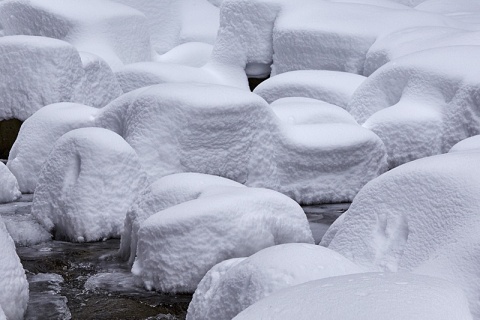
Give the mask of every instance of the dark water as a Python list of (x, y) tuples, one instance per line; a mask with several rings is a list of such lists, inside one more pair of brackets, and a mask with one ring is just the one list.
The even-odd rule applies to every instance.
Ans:
[[(53, 320), (62, 319), (146, 319), (150, 320), (159, 319), (173, 320), (185, 318), (191, 295), (174, 295), (147, 291), (131, 274), (128, 266), (116, 257), (120, 241), (115, 239), (96, 243), (72, 243), (57, 241), (50, 241), (35, 245), (17, 247), (17, 252), (25, 268), (30, 286), (30, 299), (25, 319)], [(18, 202), (0, 205), (0, 212), (10, 232), (22, 230), (21, 234), (15, 233), (24, 243), (29, 236), (42, 237), (38, 224), (30, 213), (32, 197), (27, 195)], [(349, 203), (309, 206), (304, 208), (317, 244), (328, 228), (339, 215), (348, 209)]]

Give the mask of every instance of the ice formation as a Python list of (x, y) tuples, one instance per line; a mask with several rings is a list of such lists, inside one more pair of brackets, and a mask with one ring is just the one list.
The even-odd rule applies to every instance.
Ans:
[(454, 145), (450, 150), (449, 153), (456, 152), (457, 152), (480, 151), (480, 135), (477, 135), (463, 140)]
[(270, 320), (284, 320), (295, 319), (302, 320), (319, 319), (370, 320), (382, 320), (386, 319), (397, 320), (411, 319), (434, 320), (472, 320), (466, 299), (461, 289), (447, 281), (431, 277), (417, 275), (409, 273), (365, 273), (328, 278), (310, 282), (279, 291), (251, 306), (234, 318), (236, 320), (252, 320), (257, 319)]
[[(251, 305), (275, 292), (288, 287), (323, 278), (363, 272), (364, 270), (332, 250), (315, 245), (294, 243), (270, 247), (258, 252), (244, 260), (237, 262), (226, 271), (219, 273), (216, 267), (207, 273), (200, 283), (189, 306), (187, 320), (203, 319), (218, 320), (231, 319)], [(226, 268), (222, 263), (221, 269)]]
[(143, 61), (152, 61), (152, 55), (150, 41), (150, 35), (145, 16), (140, 12), (130, 7), (106, 0), (101, 1), (93, 0), (5, 0), (0, 5), (0, 22), (4, 29), (5, 35), (15, 35), (19, 34), (34, 35), (60, 39), (71, 43), (80, 51), (90, 52), (104, 59), (114, 71), (125, 64)]
[(119, 136), (111, 131), (99, 128), (83, 128), (70, 131), (57, 140), (40, 173), (33, 200), (32, 213), (48, 230), (53, 230), (57, 239), (65, 239), (78, 242), (89, 241), (95, 241), (111, 237), (119, 237), (123, 229), (123, 223), (127, 211), (140, 191), (145, 187), (146, 178), (135, 151)]
[(359, 264), (371, 268), (388, 271), (410, 271), (446, 279), (460, 286), (469, 298), (471, 311), (477, 318), (480, 314), (480, 304), (478, 298), (480, 294), (480, 274), (477, 267), (479, 260), (478, 256), (480, 219), (477, 211), (480, 204), (480, 172), (477, 167), (480, 160), (480, 152), (457, 152), (420, 159), (398, 167), (373, 180), (364, 187), (355, 198), (349, 210), (344, 214), (342, 219), (336, 221), (328, 231), (321, 243)]
[(0, 218), (0, 250), (2, 253), (0, 256), (0, 306), (8, 320), (22, 320), (26, 310), (29, 297), (28, 283), (25, 274), (25, 272), (15, 250), (15, 246), (13, 241), (9, 234), (1, 217)]
[(10, 152), (7, 166), (17, 178), (20, 189), (23, 193), (34, 193), (38, 177), (46, 159), (56, 141), (64, 134), (74, 129), (94, 126), (94, 120), (97, 113), (98, 109), (79, 104), (63, 102), (50, 105), (44, 107), (35, 113), (23, 123), (18, 136)]
[(270, 103), (278, 99), (288, 97), (302, 97), (311, 98), (324, 101), (341, 107), (346, 108), (354, 92), (363, 82), (366, 78), (360, 75), (345, 72), (341, 72), (322, 70), (299, 70), (284, 73), (268, 79), (255, 88), (254, 92)]
[(243, 185), (234, 181), (220, 177), (211, 175), (196, 173), (180, 173), (165, 176), (159, 179), (143, 190), (127, 213), (124, 228), (121, 239), (120, 251), (119, 252), (122, 258), (132, 264), (136, 255), (138, 232), (140, 226), (147, 218), (156, 213), (178, 204), (188, 201), (196, 199), (206, 192), (210, 193), (214, 192), (221, 193), (224, 187), (243, 187)]
[(193, 292), (207, 271), (216, 264), (227, 259), (248, 256), (264, 248), (278, 244), (296, 242), (313, 243), (313, 238), (304, 212), (296, 202), (277, 192), (266, 189), (235, 187), (224, 187), (224, 191), (220, 194), (209, 195), (168, 208), (149, 217), (141, 226), (138, 233), (137, 258), (131, 271), (141, 278), (147, 288), (170, 292)]
[(17, 180), (15, 177), (3, 162), (0, 162), (0, 203), (5, 203), (14, 201), (20, 197), (21, 195), (18, 184)]
[(480, 53), (480, 46), (453, 46), (426, 50), (408, 55), (386, 64), (369, 77), (355, 92), (349, 105), (349, 111), (364, 127), (372, 130), (382, 139), (387, 149), (390, 167), (394, 167), (406, 162), (419, 158), (447, 152), (454, 144), (470, 136), (480, 133), (480, 118), (478, 107), (480, 77), (477, 58)]
[[(117, 99), (101, 110), (97, 118), (97, 125), (111, 130), (121, 135), (137, 152), (147, 173), (155, 180), (169, 174), (184, 172), (197, 172), (221, 176), (250, 186), (270, 188), (286, 194), (301, 203), (313, 203), (351, 200), (365, 183), (382, 173), (386, 167), (385, 149), (381, 140), (370, 131), (352, 123), (326, 123), (294, 126), (283, 125), (266, 102), (255, 94), (242, 90), (224, 86), (201, 84), (163, 84), (133, 91)], [(332, 169), (337, 174), (331, 175)]]

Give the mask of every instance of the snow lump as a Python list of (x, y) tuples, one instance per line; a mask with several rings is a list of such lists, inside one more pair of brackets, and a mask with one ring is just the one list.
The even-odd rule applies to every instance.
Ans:
[(84, 128), (71, 131), (62, 136), (55, 144), (47, 159), (39, 177), (33, 200), (32, 213), (48, 230), (54, 229), (54, 233), (57, 239), (64, 239), (76, 242), (95, 241), (111, 237), (119, 237), (122, 231), (126, 213), (139, 192), (143, 189), (146, 182), (146, 178), (135, 151), (119, 136), (113, 132), (99, 128)]
[(21, 195), (18, 185), (17, 179), (15, 177), (10, 171), (6, 165), (2, 162), (0, 162), (0, 203), (12, 202), (19, 198)]

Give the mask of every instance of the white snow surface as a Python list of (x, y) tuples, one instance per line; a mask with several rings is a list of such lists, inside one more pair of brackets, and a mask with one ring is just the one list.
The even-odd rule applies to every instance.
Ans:
[(305, 215), (302, 209), (296, 202), (277, 192), (266, 189), (235, 187), (223, 187), (224, 191), (220, 194), (216, 193), (174, 206), (150, 216), (140, 227), (138, 235), (137, 258), (131, 271), (141, 278), (148, 289), (155, 289), (167, 292), (194, 292), (197, 286), (208, 270), (218, 263), (227, 259), (248, 256), (260, 250), (277, 244), (297, 242), (313, 243), (313, 238)]
[(107, 62), (114, 71), (125, 64), (152, 60), (152, 50), (150, 44), (150, 37), (146, 17), (140, 12), (130, 7), (107, 0), (98, 1), (94, 0), (5, 0), (0, 5), (0, 22), (4, 29), (5, 35), (15, 35), (19, 34), (43, 36), (60, 39), (72, 43), (78, 50), (96, 54)]
[(94, 126), (94, 120), (97, 113), (98, 109), (80, 104), (64, 102), (49, 105), (40, 109), (23, 123), (16, 140), (10, 152), (7, 166), (17, 178), (20, 190), (24, 193), (33, 193), (35, 189), (41, 169), (56, 141), (64, 134), (74, 129)]
[(406, 162), (423, 157), (447, 152), (453, 145), (461, 140), (480, 133), (480, 115), (478, 107), (478, 101), (480, 78), (480, 70), (476, 62), (480, 52), (480, 46), (453, 46), (426, 50), (408, 55), (386, 64), (371, 75), (355, 92), (349, 105), (349, 112), (365, 127), (376, 133), (386, 145), (390, 167), (394, 167)]
[(346, 108), (354, 92), (363, 82), (366, 78), (360, 75), (350, 73), (324, 70), (298, 70), (277, 75), (266, 80), (260, 84), (255, 88), (254, 92), (270, 103), (278, 99), (288, 97), (302, 97), (311, 98), (323, 101)]
[(121, 135), (135, 149), (152, 181), (170, 174), (184, 172), (196, 172), (221, 176), (254, 187), (263, 187), (279, 191), (302, 203), (350, 201), (365, 183), (382, 173), (386, 168), (386, 155), (382, 141), (370, 131), (356, 124), (346, 123), (325, 123), (295, 126), (283, 125), (268, 104), (257, 95), (246, 91), (224, 86), (201, 84), (160, 84), (128, 93), (103, 108), (97, 118), (97, 125), (111, 130)]
[(193, 67), (201, 67), (205, 65), (208, 61), (211, 55), (213, 49), (213, 45), (201, 42), (188, 42), (179, 45), (173, 48), (167, 52), (161, 55), (156, 56), (154, 61), (160, 62), (176, 64), (185, 65)]
[(48, 230), (54, 229), (55, 237), (75, 242), (94, 241), (112, 237), (120, 237), (126, 213), (139, 192), (143, 189), (146, 182), (146, 177), (135, 151), (119, 136), (113, 132), (100, 128), (83, 128), (70, 131), (58, 139), (46, 160), (39, 177), (33, 200), (32, 213)]
[(423, 11), (431, 12), (435, 13), (439, 13), (461, 22), (463, 27), (467, 29), (480, 30), (480, 3), (475, 0), (458, 0), (454, 1), (444, 0), (427, 0), (416, 6), (416, 9)]
[(390, 271), (412, 271), (446, 279), (460, 286), (469, 298), (470, 307), (475, 317), (480, 316), (480, 304), (478, 298), (480, 294), (480, 275), (478, 271), (480, 239), (478, 232), (480, 225), (478, 210), (480, 203), (480, 172), (477, 167), (480, 160), (480, 151), (450, 153), (417, 160), (396, 168), (371, 181), (358, 193), (348, 211), (334, 223), (322, 240), (321, 245), (327, 246), (355, 262), (369, 268)]
[(4, 314), (8, 320), (22, 320), (26, 310), (29, 297), (28, 283), (26, 277), (24, 269), (16, 252), (14, 243), (7, 230), (1, 216), (0, 218), (0, 252), (3, 252), (0, 256), (0, 308), (3, 309)]
[(231, 319), (246, 308), (260, 300), (281, 289), (323, 278), (364, 272), (364, 270), (332, 250), (317, 245), (292, 243), (270, 247), (262, 250), (244, 260), (236, 262), (225, 271), (219, 274), (216, 267), (207, 273), (200, 283), (189, 306), (187, 316), (187, 320), (203, 319), (218, 320)]
[(20, 197), (21, 195), (18, 184), (17, 180), (13, 174), (3, 162), (0, 162), (0, 203), (5, 203), (14, 201)]
[(271, 319), (279, 320), (296, 319), (300, 320), (321, 319), (367, 320), (382, 320), (386, 319), (397, 320), (413, 319), (418, 320), (467, 320), (472, 319), (465, 296), (461, 290), (452, 283), (436, 278), (408, 273), (364, 273), (327, 278), (309, 282), (279, 291), (253, 305), (233, 319), (238, 320)]
[(205, 192), (211, 193), (214, 192), (221, 193), (224, 187), (243, 187), (243, 185), (234, 181), (224, 178), (216, 176), (198, 173), (179, 173), (166, 176), (157, 180), (140, 193), (135, 202), (128, 211), (125, 219), (124, 230), (122, 234), (119, 253), (122, 258), (132, 264), (136, 256), (138, 233), (140, 226), (147, 218), (156, 213), (178, 204), (198, 198)]
[(477, 135), (463, 140), (454, 145), (450, 150), (449, 153), (456, 152), (480, 151), (480, 135)]

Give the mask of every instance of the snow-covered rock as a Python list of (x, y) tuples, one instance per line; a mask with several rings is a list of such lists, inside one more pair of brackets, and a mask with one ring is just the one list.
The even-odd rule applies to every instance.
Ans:
[(121, 135), (137, 152), (147, 173), (155, 180), (170, 174), (184, 172), (197, 172), (221, 176), (254, 187), (263, 187), (279, 191), (302, 203), (313, 203), (339, 201), (350, 201), (365, 183), (382, 173), (386, 168), (386, 155), (382, 141), (370, 131), (354, 123), (326, 123), (294, 126), (283, 125), (268, 104), (256, 94), (226, 86), (199, 84), (162, 84), (129, 92), (103, 108), (97, 118), (97, 125), (111, 130)]
[(23, 36), (0, 37), (0, 92), (2, 108), (0, 108), (0, 119), (7, 119), (16, 118), (20, 120), (25, 120), (41, 107), (52, 103), (66, 101), (74, 101), (79, 98), (79, 90), (84, 72), (79, 54), (73, 46), (63, 41), (43, 37)]
[(159, 179), (143, 190), (127, 213), (125, 220), (124, 229), (122, 235), (119, 253), (122, 258), (132, 264), (136, 256), (138, 233), (140, 226), (147, 218), (156, 213), (175, 205), (188, 201), (196, 199), (206, 192), (210, 193), (214, 192), (221, 193), (224, 187), (243, 187), (243, 185), (228, 179), (216, 176), (197, 173), (180, 173), (166, 176)]
[(0, 218), (0, 252), (2, 253), (0, 256), (0, 307), (8, 320), (22, 320), (26, 310), (29, 297), (28, 283), (25, 274), (25, 272), (15, 250), (15, 246), (13, 241), (9, 234), (1, 217)]
[(304, 212), (296, 202), (277, 192), (267, 189), (224, 187), (224, 191), (220, 194), (209, 195), (168, 208), (149, 217), (141, 226), (138, 233), (137, 258), (131, 271), (141, 278), (147, 288), (170, 292), (193, 292), (207, 271), (216, 264), (227, 259), (248, 256), (262, 249), (278, 244), (296, 242), (313, 243), (313, 238)]
[[(189, 306), (187, 316), (188, 320), (203, 319), (218, 320), (231, 319), (246, 308), (260, 300), (281, 289), (318, 279), (363, 272), (364, 270), (332, 250), (323, 247), (310, 244), (285, 244), (267, 248), (258, 252), (244, 260), (237, 262), (226, 270), (220, 273), (215, 267), (203, 278), (198, 287)], [(222, 264), (222, 269), (226, 269)]]
[(276, 99), (270, 106), (280, 120), (285, 123), (290, 125), (329, 123), (341, 123), (358, 124), (350, 113), (342, 108), (332, 104), (319, 100), (309, 98), (295, 97)]
[(119, 237), (123, 229), (123, 224), (127, 211), (140, 191), (144, 188), (146, 178), (135, 151), (119, 136), (113, 132), (99, 128), (83, 128), (70, 131), (57, 140), (45, 163), (40, 174), (34, 196), (32, 208), (32, 214), (49, 230), (53, 229), (57, 239), (65, 239), (78, 242), (99, 240), (110, 237)]
[(477, 318), (480, 314), (480, 273), (477, 267), (480, 262), (478, 255), (480, 245), (478, 208), (480, 204), (480, 172), (477, 167), (480, 160), (480, 151), (450, 153), (417, 160), (396, 168), (373, 180), (364, 187), (355, 198), (349, 210), (344, 214), (342, 219), (336, 221), (328, 231), (321, 243), (359, 264), (369, 268), (390, 271), (411, 271), (446, 279), (458, 285), (465, 291), (470, 302), (470, 308)]
[(80, 51), (93, 53), (104, 59), (114, 71), (125, 64), (143, 61), (152, 61), (152, 56), (149, 32), (146, 17), (140, 12), (130, 7), (106, 0), (101, 1), (93, 0), (5, 0), (0, 5), (0, 22), (4, 28), (5, 35), (16, 35), (21, 34), (42, 36), (60, 39), (71, 43)]
[(133, 7), (146, 15), (151, 36), (152, 45), (155, 51), (162, 54), (181, 44), (188, 42), (201, 42), (213, 44), (215, 39), (219, 24), (219, 9), (207, 0), (114, 0), (115, 1)]
[(21, 195), (18, 184), (17, 180), (13, 174), (3, 162), (0, 162), (0, 203), (12, 202), (19, 198)]
[(260, 84), (255, 88), (254, 92), (270, 103), (278, 99), (288, 97), (302, 97), (311, 98), (323, 101), (346, 108), (354, 92), (363, 82), (366, 78), (360, 75), (350, 73), (322, 70), (300, 70), (283, 73), (268, 79)]
[(480, 151), (480, 135), (476, 135), (476, 136), (471, 137), (461, 141), (456, 144), (450, 149), (449, 153), (456, 152), (457, 152)]
[(411, 319), (434, 320), (472, 320), (463, 291), (451, 283), (440, 279), (408, 273), (366, 273), (327, 278), (306, 283), (277, 292), (253, 305), (233, 319), (238, 320), (271, 319), (279, 320), (296, 319), (301, 320), (320, 319), (371, 320), (382, 320), (386, 319), (397, 320)]
[(184, 65), (194, 67), (201, 67), (205, 65), (208, 61), (211, 55), (213, 49), (213, 45), (201, 42), (188, 42), (177, 46), (170, 50), (164, 54), (155, 57), (155, 61), (160, 62), (167, 63)]
[(20, 189), (23, 193), (33, 193), (35, 189), (41, 169), (47, 157), (56, 141), (64, 134), (74, 129), (94, 126), (94, 119), (99, 109), (79, 104), (63, 102), (50, 105), (44, 107), (35, 113), (23, 123), (16, 140), (10, 152), (7, 166), (17, 178)]
[(478, 97), (480, 93), (480, 69), (476, 63), (480, 50), (480, 46), (454, 46), (426, 50), (405, 56), (386, 64), (370, 76), (353, 95), (349, 108), (350, 113), (365, 127), (376, 133), (385, 144), (389, 158), (389, 166), (393, 167), (418, 158), (447, 152), (454, 144), (470, 136), (480, 134), (480, 117), (478, 109)]

